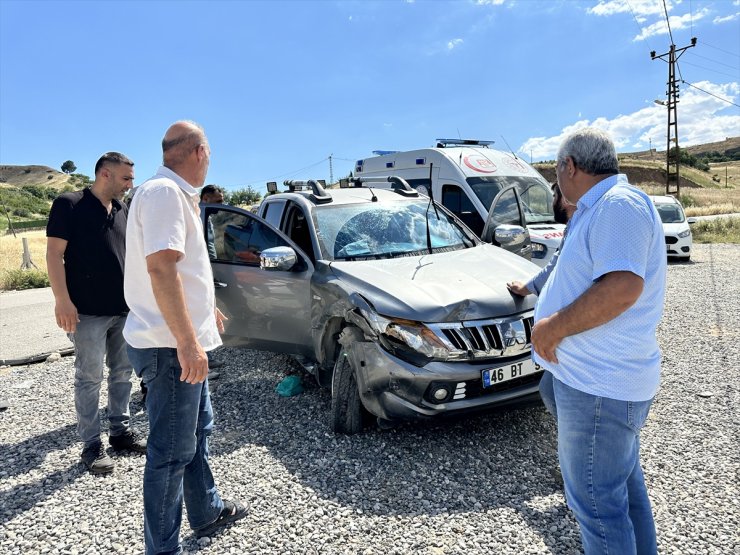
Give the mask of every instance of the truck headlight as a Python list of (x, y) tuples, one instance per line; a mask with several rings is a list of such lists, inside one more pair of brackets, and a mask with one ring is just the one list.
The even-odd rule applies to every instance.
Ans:
[(545, 257), (547, 250), (547, 246), (543, 244), (535, 242), (531, 242), (532, 252), (532, 258), (538, 259), (542, 259)]
[(381, 346), (393, 354), (416, 365), (421, 366), (432, 360), (447, 360), (450, 352), (443, 342), (427, 327), (422, 323), (403, 319), (387, 318), (376, 313), (361, 309), (361, 313), (379, 337)]
[(679, 238), (685, 238), (692, 234), (691, 233), (690, 229), (687, 229), (683, 231), (677, 234)]

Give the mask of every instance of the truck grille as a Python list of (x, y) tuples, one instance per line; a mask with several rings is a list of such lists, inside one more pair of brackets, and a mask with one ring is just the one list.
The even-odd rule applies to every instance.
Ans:
[(533, 315), (529, 315), (510, 318), (461, 322), (454, 323), (426, 324), (447, 347), (451, 351), (451, 359), (485, 359), (515, 356), (531, 350), (531, 331), (533, 324)]
[(675, 244), (678, 242), (678, 238), (674, 236), (666, 236), (665, 239), (666, 244)]

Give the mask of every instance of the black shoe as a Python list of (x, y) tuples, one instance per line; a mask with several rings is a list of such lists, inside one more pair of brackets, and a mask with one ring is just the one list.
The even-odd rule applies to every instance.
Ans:
[(236, 521), (247, 515), (247, 509), (241, 503), (224, 500), (224, 507), (219, 516), (214, 522), (204, 527), (194, 530), (196, 538), (200, 538), (213, 535), (215, 533), (220, 529), (228, 524)]
[(225, 363), (221, 360), (215, 359), (209, 359), (208, 364), (209, 369), (215, 369), (223, 366), (224, 364)]
[(92, 474), (108, 474), (113, 472), (114, 468), (114, 463), (107, 453), (100, 441), (84, 448), (81, 455), (81, 460)]
[(115, 451), (129, 450), (140, 453), (146, 453), (147, 447), (147, 440), (142, 436), (134, 432), (129, 428), (124, 434), (116, 436), (109, 436), (109, 443)]

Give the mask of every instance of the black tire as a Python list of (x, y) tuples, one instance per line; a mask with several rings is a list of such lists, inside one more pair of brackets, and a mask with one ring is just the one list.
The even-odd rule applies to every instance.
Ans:
[(344, 347), (342, 347), (336, 360), (332, 382), (331, 421), (332, 431), (336, 433), (353, 434), (361, 432), (364, 426), (366, 411), (361, 401), (354, 369), (351, 364)]

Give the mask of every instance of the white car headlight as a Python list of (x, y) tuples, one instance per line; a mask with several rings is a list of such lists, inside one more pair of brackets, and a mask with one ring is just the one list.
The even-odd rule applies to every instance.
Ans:
[(683, 231), (677, 234), (679, 238), (684, 238), (690, 236), (691, 234), (691, 233), (690, 229), (687, 229)]

